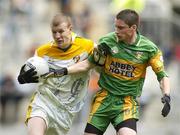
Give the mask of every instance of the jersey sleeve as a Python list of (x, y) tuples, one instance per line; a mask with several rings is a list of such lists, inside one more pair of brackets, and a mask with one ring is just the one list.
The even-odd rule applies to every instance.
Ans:
[(156, 75), (159, 82), (163, 77), (167, 77), (168, 76), (166, 72), (165, 73), (163, 58), (162, 53), (158, 48), (157, 50), (151, 53), (150, 56), (149, 64), (152, 68)]

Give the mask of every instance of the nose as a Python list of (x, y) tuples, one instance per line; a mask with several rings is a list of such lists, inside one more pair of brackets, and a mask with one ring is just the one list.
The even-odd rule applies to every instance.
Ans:
[(118, 29), (116, 27), (115, 29), (115, 33), (118, 35), (120, 33)]
[(58, 32), (55, 33), (55, 38), (62, 38), (62, 35)]
[(120, 35), (120, 32), (119, 31), (115, 31), (116, 36), (117, 35)]

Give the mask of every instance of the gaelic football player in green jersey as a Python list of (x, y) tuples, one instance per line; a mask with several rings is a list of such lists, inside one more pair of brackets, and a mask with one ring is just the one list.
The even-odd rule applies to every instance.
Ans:
[[(138, 32), (139, 20), (139, 16), (134, 10), (126, 9), (121, 11), (116, 15), (115, 22), (115, 32), (110, 33), (106, 35), (99, 40), (99, 45), (94, 49), (94, 53), (89, 57), (89, 59), (74, 65), (67, 68), (68, 74), (79, 72), (84, 72), (98, 65), (102, 67), (100, 78), (98, 83), (101, 89), (96, 95), (93, 101), (91, 111), (89, 117), (88, 122), (85, 129), (85, 135), (103, 135), (107, 128), (110, 123), (113, 125), (116, 130), (118, 135), (136, 135), (136, 123), (139, 118), (139, 104), (136, 98), (141, 96), (143, 84), (145, 79), (146, 69), (149, 66), (151, 66), (157, 77), (158, 82), (159, 81), (163, 96), (161, 102), (165, 104), (162, 110), (162, 114), (165, 118), (167, 116), (170, 110), (170, 83), (167, 75), (164, 68), (162, 53), (156, 45), (147, 38), (142, 35)], [(64, 75), (63, 71), (58, 73)]]

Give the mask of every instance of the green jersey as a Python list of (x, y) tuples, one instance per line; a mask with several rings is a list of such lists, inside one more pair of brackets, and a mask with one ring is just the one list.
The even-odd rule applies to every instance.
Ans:
[[(147, 66), (151, 66), (153, 70), (156, 74), (159, 81), (164, 77), (168, 75), (164, 72), (164, 67), (162, 53), (155, 44), (150, 41), (150, 40), (143, 36), (138, 33), (137, 36), (136, 42), (133, 44), (129, 45), (121, 41), (118, 41), (116, 36), (114, 32), (112, 32), (103, 37), (99, 40), (99, 44), (108, 46), (108, 52), (106, 59), (105, 64), (101, 73), (100, 76), (99, 83), (98, 81), (99, 86), (105, 89), (109, 92), (115, 95), (126, 96), (128, 96), (127, 95), (136, 97), (141, 95), (142, 89), (144, 83), (146, 71)], [(89, 57), (89, 61), (95, 64), (95, 62), (92, 55)]]

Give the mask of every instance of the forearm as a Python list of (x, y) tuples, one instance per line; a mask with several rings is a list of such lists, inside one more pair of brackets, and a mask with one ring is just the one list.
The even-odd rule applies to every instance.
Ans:
[(85, 72), (94, 67), (96, 66), (92, 64), (87, 60), (85, 60), (83, 61), (78, 63), (71, 66), (67, 68), (68, 72), (68, 74), (78, 73), (81, 72)]
[(168, 77), (163, 77), (160, 82), (160, 87), (163, 95), (164, 94), (170, 95), (170, 82)]

